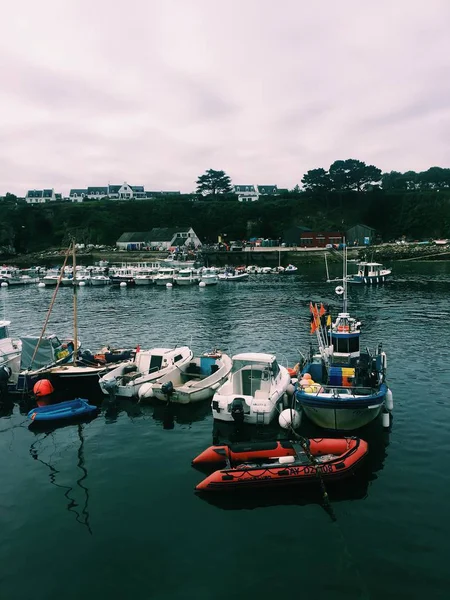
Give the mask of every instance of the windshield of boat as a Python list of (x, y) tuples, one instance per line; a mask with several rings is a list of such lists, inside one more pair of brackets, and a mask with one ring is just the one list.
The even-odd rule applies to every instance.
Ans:
[(8, 331), (6, 326), (0, 326), (0, 339), (4, 339), (8, 337)]
[(270, 378), (275, 378), (278, 374), (280, 369), (278, 364), (276, 360), (271, 363), (263, 363), (255, 361), (255, 362), (247, 360), (233, 360), (232, 374), (243, 369), (252, 371), (252, 378), (256, 378), (258, 377), (263, 380), (267, 380)]

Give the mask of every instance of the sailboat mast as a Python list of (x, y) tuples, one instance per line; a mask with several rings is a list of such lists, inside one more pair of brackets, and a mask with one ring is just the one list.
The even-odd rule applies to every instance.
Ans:
[(74, 367), (76, 364), (76, 360), (78, 345), (77, 317), (77, 296), (76, 273), (76, 248), (74, 240), (72, 243), (73, 257), (73, 288), (74, 292), (73, 299), (74, 336), (74, 347), (72, 360)]
[(343, 287), (344, 291), (343, 296), (343, 312), (347, 314), (347, 247), (345, 238), (344, 236), (343, 242), (344, 246), (343, 251)]

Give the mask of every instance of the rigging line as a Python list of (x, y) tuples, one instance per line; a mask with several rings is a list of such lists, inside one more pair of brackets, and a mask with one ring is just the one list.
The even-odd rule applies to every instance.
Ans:
[(44, 335), (50, 316), (56, 297), (62, 278), (64, 274), (64, 270), (71, 250), (71, 245), (69, 245), (65, 255), (64, 261), (58, 279), (47, 314), (39, 339), (34, 351), (28, 371), (32, 367), (40, 344)]

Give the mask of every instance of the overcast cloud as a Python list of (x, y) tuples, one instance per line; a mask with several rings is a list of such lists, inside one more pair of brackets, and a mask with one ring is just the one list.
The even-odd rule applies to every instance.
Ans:
[(208, 168), (224, 169), (236, 184), (258, 183), (292, 188), (309, 168), (328, 167), (335, 159), (358, 158), (386, 170), (424, 170), (434, 165), (450, 167), (450, 2), (446, 0), (340, 0), (277, 0), (17, 0), (2, 7), (2, 30), (0, 38), (0, 195), (8, 191), (24, 196), (27, 189), (50, 187), (66, 195), (70, 188), (124, 182), (152, 189), (193, 191), (197, 176)]

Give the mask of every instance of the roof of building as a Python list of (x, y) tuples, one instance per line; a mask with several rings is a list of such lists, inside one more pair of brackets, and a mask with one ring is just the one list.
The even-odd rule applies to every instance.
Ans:
[(120, 189), (123, 186), (119, 185), (109, 185), (108, 187), (110, 195), (112, 193), (118, 193)]
[(32, 198), (39, 198), (43, 197), (43, 190), (29, 190), (27, 193), (27, 197)]
[(277, 192), (277, 186), (275, 185), (258, 185), (257, 188), (259, 193), (262, 194), (273, 194)]
[(52, 197), (53, 193), (53, 190), (51, 189), (44, 189), (43, 192), (43, 197), (48, 198)]
[(84, 189), (71, 189), (69, 195), (71, 196), (76, 195), (87, 194), (87, 190), (86, 188)]
[(63, 199), (62, 198), (62, 194), (58, 193), (55, 193), (55, 198), (59, 200)]
[(144, 192), (144, 186), (133, 186), (132, 184), (131, 189), (135, 192)]
[(234, 191), (235, 193), (250, 192), (254, 192), (256, 191), (254, 185), (234, 185)]
[(349, 228), (347, 231), (351, 231), (352, 230), (355, 228), (360, 227), (371, 230), (371, 231), (375, 231), (375, 229), (369, 226), (362, 224), (359, 223)]
[(99, 195), (101, 193), (107, 195), (108, 193), (108, 188), (107, 186), (99, 187), (91, 187), (91, 186), (87, 188), (87, 193), (90, 194), (96, 194), (98, 191)]
[(187, 232), (192, 228), (188, 227), (185, 227), (177, 226), (179, 227), (165, 228), (153, 228), (150, 233), (150, 241), (170, 242), (173, 238), (175, 234)]
[(150, 234), (151, 232), (124, 232), (117, 241), (117, 243), (125, 243), (146, 242), (151, 240)]

